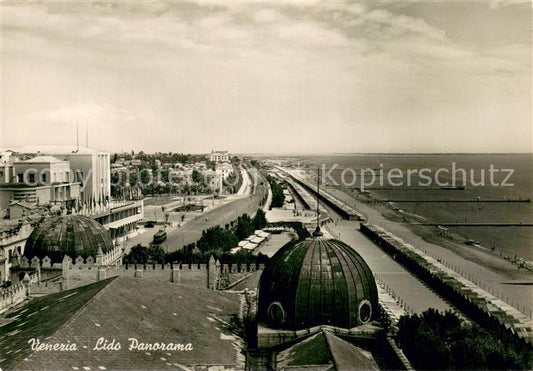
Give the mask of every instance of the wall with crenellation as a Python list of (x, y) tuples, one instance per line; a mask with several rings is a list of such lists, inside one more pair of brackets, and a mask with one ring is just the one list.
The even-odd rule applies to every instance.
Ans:
[(33, 273), (29, 274), (25, 274), (24, 281), (11, 286), (4, 289), (0, 289), (0, 313), (1, 313), (18, 304), (25, 300), (31, 292), (30, 286), (37, 283), (39, 281), (39, 277), (38, 273)]
[(51, 265), (49, 257), (43, 258), (41, 262), (38, 257), (23, 261), (19, 270), (29, 270), (46, 271), (48, 279), (44, 282), (35, 282), (34, 293), (49, 293), (74, 288), (85, 285), (104, 279), (117, 276), (134, 277), (153, 280), (159, 282), (170, 282), (220, 290), (224, 289), (248, 274), (260, 270), (264, 270), (264, 264), (222, 264), (213, 258), (210, 259), (209, 264), (168, 263), (164, 264), (123, 264), (99, 265), (93, 257), (84, 258), (79, 256), (73, 261), (70, 257), (65, 256), (61, 265), (56, 264)]

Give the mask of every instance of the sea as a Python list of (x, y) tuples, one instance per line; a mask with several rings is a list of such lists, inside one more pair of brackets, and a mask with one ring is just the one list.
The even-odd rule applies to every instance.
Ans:
[[(524, 226), (533, 222), (533, 154), (342, 154), (307, 156), (287, 158), (293, 167), (310, 172), (320, 169), (321, 183), (329, 187), (337, 187), (354, 198), (362, 191), (369, 192), (368, 196), (375, 199), (386, 200), (395, 208), (419, 216), (421, 221), (437, 223), (515, 223), (523, 226), (462, 226), (447, 227), (449, 230), (503, 255), (533, 260), (533, 226)], [(449, 200), (466, 200), (474, 202), (443, 202)], [(487, 200), (500, 200), (505, 202), (483, 202)]]

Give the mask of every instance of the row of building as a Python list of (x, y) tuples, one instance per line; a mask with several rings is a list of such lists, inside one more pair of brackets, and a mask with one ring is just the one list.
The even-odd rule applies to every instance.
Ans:
[[(154, 159), (155, 168), (159, 171), (159, 175), (153, 178), (154, 183), (163, 186), (170, 185), (174, 187), (186, 187), (200, 184), (205, 186), (212, 192), (223, 193), (223, 185), (228, 183), (228, 178), (235, 173), (233, 164), (229, 161), (229, 155), (227, 151), (213, 151), (206, 158), (211, 160), (214, 164), (210, 164), (206, 161), (197, 161), (189, 163), (181, 162), (163, 162), (159, 159)], [(140, 174), (139, 171), (146, 171), (143, 166), (147, 167), (147, 162), (137, 158), (127, 159), (124, 157), (119, 157), (111, 165), (111, 173), (116, 175), (133, 187), (134, 185), (128, 180), (133, 179), (131, 174), (134, 173)], [(196, 171), (200, 177), (199, 182), (192, 176)], [(139, 180), (139, 175), (135, 179)]]
[(123, 201), (114, 201), (111, 196), (111, 170), (109, 153), (83, 147), (69, 146), (26, 146), (0, 151), (0, 285), (9, 280), (9, 272), (13, 262), (13, 256), (23, 256), (26, 242), (35, 226), (42, 223), (51, 214), (63, 214), (84, 215), (99, 223), (109, 232), (114, 244), (118, 246), (127, 234), (136, 230), (137, 223), (144, 218), (143, 200)]
[(70, 208), (74, 207), (77, 200), (81, 198), (87, 202), (91, 201), (101, 204), (110, 200), (111, 189), (110, 176), (110, 154), (108, 153), (81, 147), (67, 146), (27, 146), (18, 149), (2, 151), (0, 163), (0, 212), (7, 210), (11, 201), (25, 201), (36, 205), (57, 204)]
[[(112, 169), (110, 153), (79, 146), (27, 146), (0, 151), (0, 285), (8, 281), (14, 256), (23, 256), (26, 242), (36, 225), (42, 224), (50, 213), (80, 215), (91, 218), (103, 226), (109, 232), (114, 244), (118, 246), (128, 234), (137, 230), (137, 223), (144, 218), (144, 206), (142, 200), (116, 201), (111, 196), (111, 173), (119, 169)], [(170, 169), (169, 174), (172, 178), (185, 184), (191, 185), (193, 171), (199, 171), (208, 187), (221, 192), (223, 183), (234, 171), (228, 152), (212, 151), (208, 158), (216, 164), (214, 170), (209, 168), (205, 162), (190, 164), (181, 164)], [(138, 161), (134, 163), (121, 163), (128, 171), (142, 163)]]

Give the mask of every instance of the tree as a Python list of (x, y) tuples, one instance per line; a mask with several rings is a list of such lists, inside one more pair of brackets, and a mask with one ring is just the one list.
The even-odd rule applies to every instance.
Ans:
[(420, 315), (402, 316), (398, 323), (398, 341), (404, 352), (415, 368), (420, 369), (531, 369), (533, 365), (533, 354), (527, 349), (517, 347), (510, 342), (506, 342), (475, 324), (465, 324), (453, 313), (448, 311), (443, 314), (434, 309), (429, 309)]
[(270, 185), (272, 193), (272, 202), (271, 207), (282, 207), (284, 203), (285, 200), (285, 196), (283, 192), (283, 188), (277, 183), (275, 179), (269, 176), (268, 175), (267, 179)]
[(250, 218), (247, 214), (243, 214), (242, 216), (238, 217), (237, 221), (237, 225), (235, 230), (235, 234), (239, 241), (244, 239), (251, 235), (254, 231), (254, 224), (253, 224), (251, 219)]
[(262, 229), (266, 227), (267, 223), (267, 221), (265, 213), (262, 209), (258, 209), (253, 219), (254, 229)]
[(163, 263), (165, 260), (165, 252), (161, 246), (157, 244), (151, 244), (148, 250), (149, 250), (149, 258), (147, 262), (148, 263)]
[(132, 247), (129, 253), (124, 257), (124, 261), (131, 264), (138, 263), (136, 264), (155, 263), (160, 263), (164, 262), (165, 257), (165, 253), (161, 246), (157, 245), (150, 245), (148, 248), (139, 244)]
[(198, 240), (197, 245), (198, 249), (202, 252), (208, 252), (217, 250), (226, 251), (230, 250), (238, 244), (238, 240), (232, 231), (223, 229), (218, 225), (207, 229), (203, 231), (200, 239)]
[(124, 261), (127, 263), (132, 263), (130, 264), (137, 263), (145, 263), (148, 259), (148, 253), (146, 247), (143, 246), (139, 244), (137, 245), (136, 245), (131, 248), (129, 253), (124, 257)]
[(200, 183), (201, 181), (201, 173), (199, 171), (195, 170), (193, 170), (192, 173), (192, 181), (195, 183)]

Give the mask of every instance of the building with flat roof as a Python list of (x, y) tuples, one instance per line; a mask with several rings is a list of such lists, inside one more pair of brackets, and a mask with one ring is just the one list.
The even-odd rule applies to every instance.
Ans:
[[(225, 325), (240, 311), (238, 294), (212, 291), (206, 288), (187, 285), (163, 283), (148, 279), (141, 279), (131, 276), (106, 279), (74, 289), (34, 299), (13, 310), (13, 321), (9, 322), (0, 335), (0, 345), (6, 354), (0, 360), (0, 368), (8, 369), (131, 370), (163, 369), (174, 370), (244, 370), (244, 360), (240, 352), (241, 340)], [(78, 348), (74, 351), (47, 351), (33, 352), (29, 343), (33, 338), (49, 343), (69, 342)], [(95, 349), (96, 343), (103, 337), (121, 344), (120, 349), (109, 351)]]
[(0, 210), (7, 210), (13, 201), (22, 201), (36, 205), (58, 204), (67, 208), (73, 208), (80, 195), (80, 184), (73, 181), (70, 163), (52, 156), (37, 156), (24, 160), (12, 159), (10, 162), (12, 167), (9, 181), (0, 183)]
[(33, 145), (20, 147), (6, 152), (14, 154), (21, 159), (14, 163), (14, 181), (22, 180), (22, 182), (6, 184), (0, 184), (0, 208), (7, 208), (12, 201), (24, 201), (40, 204), (66, 202), (66, 209), (75, 214), (88, 216), (96, 220), (108, 230), (115, 243), (126, 237), (129, 233), (136, 230), (136, 223), (142, 219), (144, 214), (143, 201), (139, 200), (127, 202), (111, 200), (110, 188), (111, 178), (110, 153), (84, 147), (47, 145)]
[(41, 184), (61, 183), (70, 182), (72, 179), (71, 174), (70, 163), (52, 156), (38, 156), (25, 160), (21, 160), (13, 162), (16, 178), (18, 183), (24, 183), (32, 185)]
[(110, 154), (108, 152), (100, 151), (84, 147), (69, 146), (34, 145), (30, 146), (25, 146), (13, 149), (20, 156), (33, 156), (37, 157), (46, 156), (52, 156), (60, 160), (69, 162), (70, 166), (72, 181), (80, 183), (83, 196), (86, 200), (92, 200), (96, 202), (101, 202), (108, 201), (111, 196)]
[(228, 162), (229, 160), (229, 156), (228, 151), (216, 151), (212, 150), (210, 156), (210, 161), (215, 162)]

